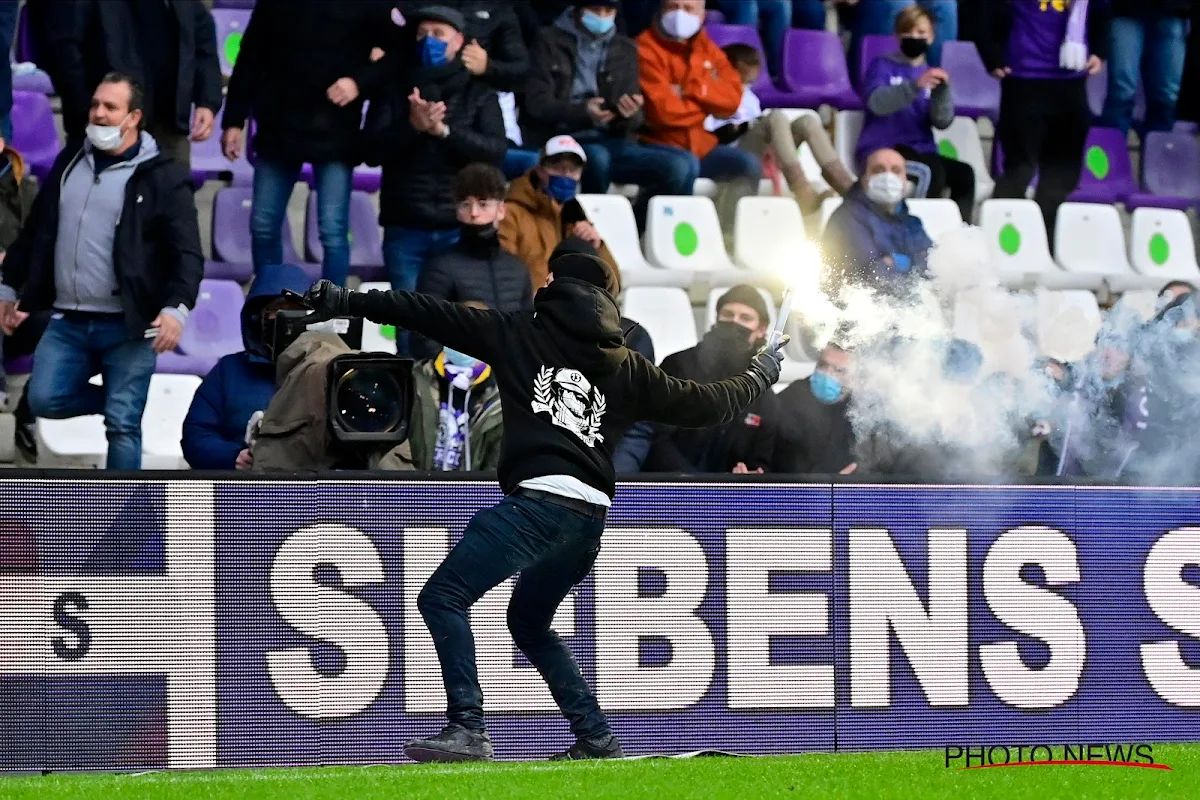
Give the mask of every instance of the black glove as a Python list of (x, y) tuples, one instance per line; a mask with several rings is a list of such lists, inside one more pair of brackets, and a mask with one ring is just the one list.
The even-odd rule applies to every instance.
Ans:
[(312, 309), (315, 320), (327, 320), (342, 317), (350, 316), (349, 301), (350, 291), (326, 279), (322, 279), (315, 283), (304, 295), (304, 301), (308, 307)]
[(790, 336), (784, 335), (774, 345), (768, 344), (764, 345), (752, 359), (746, 374), (759, 385), (760, 394), (764, 393), (780, 379), (781, 367), (784, 356), (782, 350), (790, 340)]

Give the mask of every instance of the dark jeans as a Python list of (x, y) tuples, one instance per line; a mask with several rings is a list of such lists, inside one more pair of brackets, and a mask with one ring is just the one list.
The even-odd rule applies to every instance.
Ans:
[(462, 538), (431, 577), (417, 598), (417, 606), (431, 633), (438, 654), (447, 695), (447, 717), (452, 722), (477, 731), (485, 728), (475, 655), (475, 645), (467, 614), (469, 608), (488, 591), (519, 572), (507, 615), (508, 626), (515, 643), (545, 680), (576, 737), (598, 737), (611, 732), (607, 721), (568, 648), (551, 628), (554, 613), (569, 591), (589, 573), (599, 551), (605, 521), (552, 503), (516, 494), (474, 515)]
[(914, 161), (924, 164), (930, 168), (930, 182), (927, 192), (929, 197), (941, 197), (943, 190), (950, 188), (950, 198), (958, 205), (964, 221), (971, 224), (974, 209), (976, 184), (974, 171), (969, 164), (934, 153), (920, 153), (907, 146), (900, 146), (896, 148), (909, 162)]
[(1140, 80), (1146, 88), (1145, 132), (1170, 131), (1174, 125), (1186, 55), (1187, 19), (1147, 11), (1147, 16), (1138, 18), (1120, 17), (1113, 20), (1110, 36), (1111, 53), (1108, 68), (1108, 88), (1103, 112), (1097, 124), (1103, 127), (1116, 128), (1127, 134), (1132, 124), (1135, 95)]
[[(286, 217), (288, 203), (300, 174), (303, 164), (298, 162), (286, 163), (260, 159), (255, 165), (253, 191), (253, 206), (251, 215), (252, 253), (256, 274), (262, 267), (282, 264), (284, 257), (281, 230)], [(322, 277), (344, 286), (349, 273), (349, 209), (352, 186), (352, 167), (339, 161), (313, 164), (314, 180), (317, 201), (318, 229), (323, 251)]]
[(725, 15), (727, 24), (749, 26), (760, 30), (767, 58), (767, 68), (772, 75), (779, 74), (784, 36), (793, 24), (793, 8), (791, 0), (718, 0), (717, 6)]
[(1055, 216), (1058, 208), (1077, 187), (1082, 166), (1082, 158), (1090, 126), (1091, 113), (1088, 104), (1084, 78), (1054, 80), (1009, 78), (1003, 79), (998, 136), (1005, 158), (1005, 172), (997, 181), (995, 198), (1023, 199), (1035, 172), (1039, 170), (1039, 181), (1035, 198), (1043, 213), (1051, 246), (1054, 242)]

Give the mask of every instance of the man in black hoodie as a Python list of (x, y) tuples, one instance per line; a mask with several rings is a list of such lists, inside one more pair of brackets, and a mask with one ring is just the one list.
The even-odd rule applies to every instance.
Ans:
[(422, 590), (416, 602), (435, 642), (447, 691), (449, 724), (439, 735), (410, 742), (405, 754), (418, 761), (490, 760), (493, 752), (485, 725), (467, 610), (491, 588), (519, 573), (508, 613), (508, 625), (514, 641), (546, 681), (578, 740), (560, 759), (620, 757), (622, 749), (571, 654), (551, 627), (555, 611), (570, 589), (590, 571), (599, 550), (606, 513), (615, 489), (611, 445), (632, 422), (647, 419), (697, 426), (724, 424), (736, 418), (779, 378), (782, 345), (761, 351), (742, 373), (717, 383), (699, 384), (672, 379), (625, 346), (616, 299), (616, 277), (610, 266), (594, 255), (571, 253), (553, 260), (532, 312), (507, 313), (475, 309), (403, 291), (352, 293), (322, 280), (305, 296), (316, 320), (352, 315), (417, 331), (493, 366), (505, 419), (498, 475), (506, 499), (474, 516), (458, 543)]

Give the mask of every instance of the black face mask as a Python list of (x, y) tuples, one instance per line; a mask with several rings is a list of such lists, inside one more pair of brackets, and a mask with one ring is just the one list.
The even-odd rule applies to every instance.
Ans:
[(494, 222), (480, 225), (464, 223), (460, 225), (460, 239), (466, 246), (476, 248), (487, 248), (498, 244), (498, 230)]
[(708, 362), (716, 373), (724, 377), (744, 370), (757, 349), (756, 343), (750, 339), (753, 332), (735, 322), (725, 321), (718, 321), (703, 338), (702, 347)]
[(900, 40), (900, 50), (907, 58), (914, 59), (925, 55), (929, 48), (930, 44), (926, 39), (913, 37), (902, 37)]

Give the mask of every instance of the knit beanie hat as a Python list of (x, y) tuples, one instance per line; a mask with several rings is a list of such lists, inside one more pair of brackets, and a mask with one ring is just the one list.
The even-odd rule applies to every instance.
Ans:
[(719, 298), (716, 308), (719, 314), (720, 309), (729, 303), (738, 303), (754, 309), (759, 316), (760, 324), (766, 326), (769, 322), (770, 316), (765, 302), (758, 290), (751, 286), (743, 284), (735, 286), (730, 289)]

